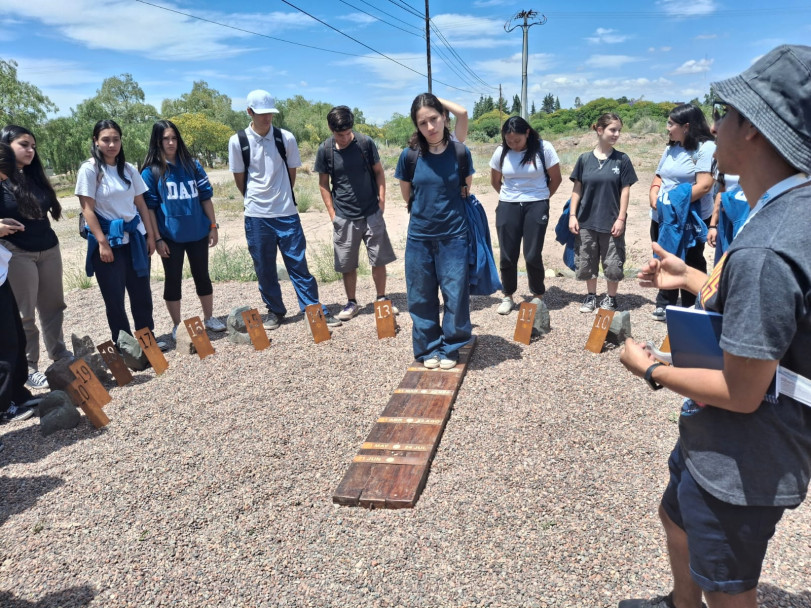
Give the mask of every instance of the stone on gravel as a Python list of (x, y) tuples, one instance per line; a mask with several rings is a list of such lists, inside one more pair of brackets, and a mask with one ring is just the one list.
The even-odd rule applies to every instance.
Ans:
[(537, 298), (533, 298), (532, 302), (537, 304), (537, 308), (534, 320), (532, 332), (532, 336), (541, 336), (547, 334), (551, 329), (551, 321), (549, 309), (545, 303)]
[(190, 336), (185, 324), (180, 324), (177, 329), (176, 336), (176, 351), (182, 354), (197, 354), (196, 348)]
[(51, 390), (63, 390), (75, 380), (75, 375), (68, 367), (76, 360), (72, 357), (66, 357), (52, 363), (44, 372)]
[(79, 338), (74, 332), (71, 336), (72, 345), (75, 357), (83, 359), (102, 383), (112, 383), (113, 379), (109, 372), (107, 367), (89, 335)]
[(627, 338), (632, 337), (631, 320), (631, 315), (629, 311), (621, 311), (615, 313), (613, 317), (612, 322), (607, 335), (606, 340), (615, 344), (622, 344)]
[(67, 394), (62, 391), (52, 391), (39, 403), (40, 419), (40, 430), (43, 436), (47, 436), (52, 434), (57, 431), (73, 428), (78, 425), (81, 420), (81, 416)]
[(130, 335), (122, 329), (119, 333), (117, 344), (125, 364), (134, 371), (142, 371), (149, 368), (150, 364), (137, 339)]
[(226, 323), (229, 342), (236, 344), (251, 344), (251, 340), (245, 323), (241, 313), (252, 309), (250, 306), (241, 306), (232, 309), (227, 319)]

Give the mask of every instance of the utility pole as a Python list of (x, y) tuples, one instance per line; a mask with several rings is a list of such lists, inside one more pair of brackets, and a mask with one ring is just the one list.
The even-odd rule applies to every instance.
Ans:
[(427, 69), (428, 89), (428, 93), (432, 93), (432, 83), (431, 60), (430, 26), (429, 7), (429, 0), (425, 0), (425, 26), (427, 50), (426, 52), (427, 58)]
[[(529, 22), (540, 14), (532, 9), (527, 11), (520, 11), (507, 21), (504, 26), (505, 31), (508, 33), (520, 26), (523, 30), (522, 76), (521, 113), (522, 118), (528, 119), (527, 96), (527, 75), (528, 53), (528, 29), (534, 25), (542, 25), (546, 23), (547, 19), (544, 15), (540, 15), (539, 19)], [(510, 24), (519, 20), (523, 20), (523, 24), (517, 23), (510, 28)]]

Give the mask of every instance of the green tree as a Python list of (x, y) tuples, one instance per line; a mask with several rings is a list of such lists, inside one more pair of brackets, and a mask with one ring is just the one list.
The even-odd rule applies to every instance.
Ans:
[(231, 98), (210, 87), (205, 81), (195, 81), (190, 92), (182, 94), (179, 99), (164, 99), (161, 105), (161, 115), (165, 117), (178, 115), (186, 113), (200, 113), (215, 122), (227, 125), (234, 131), (242, 129), (246, 126), (247, 118), (246, 113), (234, 111), (231, 106)]
[(59, 111), (58, 107), (37, 87), (27, 82), (19, 81), (17, 74), (17, 63), (12, 60), (7, 61), (0, 58), (0, 125), (16, 124), (33, 130), (37, 125), (45, 120), (48, 113)]
[(555, 98), (551, 93), (547, 93), (544, 97), (542, 103), (542, 109), (541, 107), (542, 112), (549, 114), (555, 111)]
[(75, 172), (79, 165), (89, 157), (89, 145), (92, 133), (92, 125), (82, 125), (74, 115), (69, 117), (60, 117), (50, 120), (41, 127), (37, 139), (39, 155), (48, 163), (55, 173), (70, 173)]
[(530, 115), (533, 115), (537, 113), (536, 110), (536, 106), (534, 100), (531, 105)]
[(513, 98), (512, 105), (510, 109), (510, 114), (517, 115), (521, 115), (521, 101), (519, 95), (515, 94)]
[(388, 144), (396, 146), (405, 147), (415, 129), (410, 117), (397, 113), (395, 113), (382, 127), (383, 134)]
[(185, 113), (169, 119), (175, 124), (181, 132), (184, 140), (192, 155), (203, 159), (206, 166), (213, 166), (218, 158), (227, 158), (228, 152), (228, 142), (233, 132), (231, 127), (215, 121), (202, 113)]
[(575, 109), (579, 109), (582, 107), (582, 103), (580, 98), (579, 97), (575, 97), (574, 102), (574, 107)]
[(560, 102), (558, 97), (556, 97), (555, 99), (554, 106), (554, 110), (552, 111), (557, 111), (561, 109), (561, 107)]

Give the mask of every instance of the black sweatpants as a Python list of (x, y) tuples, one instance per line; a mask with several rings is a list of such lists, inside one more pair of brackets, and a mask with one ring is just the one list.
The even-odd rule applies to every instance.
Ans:
[(503, 292), (511, 296), (517, 289), (517, 267), (522, 240), (527, 271), (529, 287), (532, 294), (541, 295), (545, 294), (544, 271), (542, 253), (549, 216), (549, 199), (517, 203), (499, 201), (496, 211), (496, 227), (500, 250), (500, 269)]

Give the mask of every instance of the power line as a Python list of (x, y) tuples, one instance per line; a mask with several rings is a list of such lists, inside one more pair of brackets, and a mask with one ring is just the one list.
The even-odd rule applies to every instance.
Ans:
[(391, 3), (405, 11), (423, 20), (425, 19), (425, 15), (419, 12), (401, 0), (387, 0)]
[(408, 34), (422, 38), (421, 34), (416, 33), (405, 29), (392, 23), (386, 21), (351, 4), (345, 0), (339, 0), (339, 1), (356, 10), (366, 15), (371, 17), (376, 20), (395, 28)]
[(422, 33), (421, 29), (400, 19), (389, 13), (373, 5), (365, 0), (359, 0), (364, 4), (379, 12), (392, 18), (399, 22), (420, 32), (420, 35), (424, 37)]
[(463, 69), (469, 73), (473, 78), (486, 87), (494, 89), (498, 88), (490, 85), (481, 78), (475, 73), (455, 50), (444, 35), (434, 23), (431, 19), (431, 29), (435, 32), (442, 43), (451, 53), (461, 65)]
[[(287, 0), (280, 0), (284, 3), (288, 5), (334, 31), (350, 39), (373, 52), (422, 77), (428, 77), (414, 69), (358, 40), (326, 22), (296, 6)], [(437, 80), (441, 84), (454, 89), (470, 93), (475, 93), (475, 91), (465, 89)]]
[(181, 15), (219, 26), (281, 42), (321, 51), (355, 57), (365, 57), (362, 55), (323, 48), (283, 39), (226, 24), (198, 16), (162, 6), (143, 0), (135, 0), (137, 2), (163, 10)]

